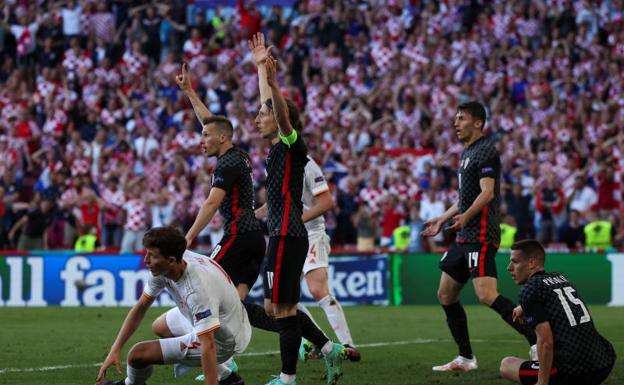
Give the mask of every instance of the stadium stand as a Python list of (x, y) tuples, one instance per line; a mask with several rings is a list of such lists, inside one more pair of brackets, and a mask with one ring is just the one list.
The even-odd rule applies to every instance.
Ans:
[[(215, 160), (204, 158), (199, 148), (199, 129), (188, 101), (182, 97), (173, 79), (183, 61), (188, 62), (197, 89), (213, 113), (226, 115), (234, 122), (236, 143), (251, 152), (258, 202), (264, 202), (264, 154), (269, 150), (254, 128), (253, 119), (259, 105), (256, 74), (245, 40), (253, 32), (264, 30), (278, 58), (288, 63), (289, 72), (282, 72), (285, 94), (302, 107), (307, 145), (330, 179), (337, 208), (326, 217), (334, 245), (386, 245), (399, 224), (411, 226), (409, 250), (435, 250), (446, 242), (444, 237), (424, 242), (418, 234), (423, 222), (457, 199), (456, 169), (461, 149), (450, 123), (458, 104), (475, 99), (489, 107), (486, 131), (497, 138), (502, 161), (503, 212), (516, 240), (534, 236), (554, 247), (624, 247), (622, 195), (624, 170), (624, 2), (620, 0), (588, 1), (449, 1), (282, 1), (284, 6), (267, 6), (263, 0), (205, 9), (203, 1), (174, 2), (57, 1), (4, 1), (0, 31), (0, 249), (74, 248), (76, 238), (93, 227), (102, 247), (132, 249), (141, 244), (131, 242), (151, 224), (175, 224), (187, 230), (208, 191)], [(202, 234), (202, 245), (218, 237), (221, 223), (218, 217)]]

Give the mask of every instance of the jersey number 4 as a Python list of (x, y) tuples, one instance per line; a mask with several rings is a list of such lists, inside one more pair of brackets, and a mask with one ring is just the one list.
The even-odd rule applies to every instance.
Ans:
[[(575, 289), (569, 286), (562, 289), (552, 289), (557, 295), (560, 301), (568, 319), (571, 326), (575, 326), (578, 324), (589, 322), (591, 318), (585, 305), (580, 299), (575, 297), (573, 294), (575, 291)], [(574, 315), (570, 306), (570, 302), (571, 304), (580, 306), (582, 310), (583, 314), (580, 319), (578, 323), (574, 316)]]

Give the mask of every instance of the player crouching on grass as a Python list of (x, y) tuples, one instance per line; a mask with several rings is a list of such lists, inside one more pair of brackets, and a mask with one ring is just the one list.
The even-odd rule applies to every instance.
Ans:
[(548, 273), (544, 271), (545, 255), (543, 246), (537, 240), (524, 240), (515, 243), (512, 248), (508, 270), (516, 284), (524, 286), (520, 294), (520, 305), (514, 309), (514, 320), (524, 321), (536, 331), (538, 361), (529, 361), (516, 357), (506, 357), (501, 361), (500, 372), (502, 377), (524, 385), (599, 385), (607, 378), (615, 363), (615, 353), (611, 344), (597, 332), (589, 312), (576, 289), (566, 277), (558, 273)]
[[(236, 353), (244, 352), (251, 338), (251, 329), (245, 309), (230, 278), (216, 262), (206, 256), (186, 250), (187, 242), (183, 234), (173, 227), (153, 228), (145, 233), (143, 243), (146, 250), (144, 262), (151, 275), (141, 297), (128, 314), (107, 357), (99, 371), (96, 385), (143, 385), (153, 372), (153, 365), (173, 364), (175, 376), (182, 374), (186, 368), (201, 366), (205, 377), (204, 383), (212, 385), (244, 385), (244, 381), (238, 374), (231, 371), (225, 363)], [(122, 348), (137, 329), (150, 306), (166, 287), (184, 321), (192, 323), (192, 330), (187, 334), (171, 338), (139, 342), (129, 351), (127, 359), (127, 378), (119, 381), (103, 381), (108, 368), (113, 365), (121, 374), (120, 357)]]

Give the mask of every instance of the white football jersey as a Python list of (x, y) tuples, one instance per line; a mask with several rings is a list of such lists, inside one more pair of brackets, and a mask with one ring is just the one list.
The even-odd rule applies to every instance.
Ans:
[[(315, 196), (325, 191), (329, 191), (329, 187), (327, 183), (320, 167), (309, 155), (308, 157), (308, 161), (305, 167), (304, 176), (304, 182), (302, 199), (304, 211), (309, 210), (314, 204)], [(311, 238), (325, 233), (325, 221), (323, 215), (322, 215), (304, 224), (308, 233), (308, 237)]]
[(182, 257), (187, 262), (187, 266), (182, 276), (177, 282), (162, 276), (151, 276), (144, 290), (144, 294), (151, 297), (156, 297), (166, 288), (182, 314), (190, 321), (196, 334), (200, 335), (209, 331), (215, 330), (215, 339), (221, 343), (231, 343), (244, 340), (243, 336), (250, 335), (251, 331), (246, 312), (240, 300), (239, 295), (229, 276), (225, 272), (216, 262), (206, 256), (187, 250)]

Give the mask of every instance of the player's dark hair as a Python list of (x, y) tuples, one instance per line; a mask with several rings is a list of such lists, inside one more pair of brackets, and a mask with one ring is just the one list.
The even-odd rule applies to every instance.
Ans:
[(467, 113), (471, 115), (474, 120), (481, 120), (483, 123), (481, 129), (485, 126), (486, 118), (486, 111), (484, 106), (480, 103), (475, 101), (464, 103), (458, 106), (458, 111), (462, 111)]
[(528, 239), (524, 240), (518, 241), (511, 246), (511, 250), (516, 250), (520, 251), (523, 258), (530, 258), (532, 257), (537, 259), (543, 263), (545, 262), (545, 252), (544, 248), (540, 242), (534, 239)]
[(213, 115), (202, 120), (202, 127), (210, 124), (214, 124), (219, 132), (225, 135), (230, 139), (233, 135), (233, 126), (231, 122), (227, 117), (220, 115)]
[(186, 249), (187, 242), (183, 234), (176, 228), (172, 226), (167, 226), (163, 227), (156, 227), (149, 230), (144, 234), (143, 241), (144, 248), (154, 248), (158, 249), (161, 255), (165, 257), (174, 256), (177, 262), (180, 262)]
[[(302, 129), (302, 124), (300, 118), (300, 114), (298, 109), (295, 103), (289, 98), (284, 98), (287, 106), (290, 124), (294, 130), (300, 133)], [(269, 109), (274, 110), (273, 106), (272, 99), (267, 99), (264, 103)]]

